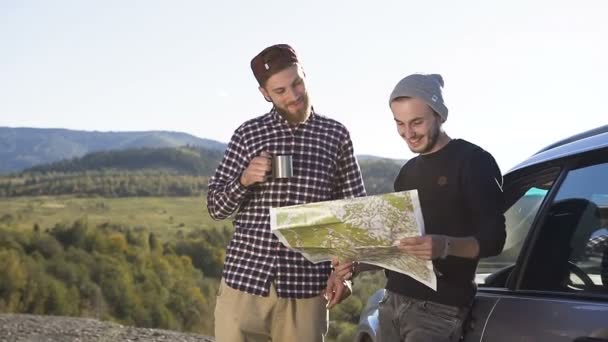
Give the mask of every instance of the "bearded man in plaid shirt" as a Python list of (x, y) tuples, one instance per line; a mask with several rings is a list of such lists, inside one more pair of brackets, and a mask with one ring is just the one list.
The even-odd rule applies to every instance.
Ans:
[[(279, 43), (265, 49), (252, 59), (251, 68), (264, 98), (273, 105), (270, 112), (247, 121), (237, 128), (214, 175), (210, 180), (207, 200), (209, 213), (215, 219), (224, 219), (233, 215), (234, 234), (227, 248), (222, 280), (218, 293), (215, 311), (215, 336), (218, 342), (257, 341), (323, 341), (328, 327), (328, 307), (338, 303), (350, 294), (349, 284), (342, 282), (341, 278), (331, 276), (330, 262), (314, 264), (305, 259), (301, 254), (288, 249), (271, 233), (269, 209), (275, 207), (364, 196), (365, 189), (348, 130), (341, 123), (313, 111), (307, 91), (304, 72), (292, 47)], [(292, 156), (293, 175), (288, 178), (270, 178), (271, 156), (288, 155)]]

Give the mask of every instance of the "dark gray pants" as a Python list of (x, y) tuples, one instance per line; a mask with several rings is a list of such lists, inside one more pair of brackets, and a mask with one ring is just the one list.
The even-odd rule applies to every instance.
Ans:
[(379, 305), (379, 325), (377, 342), (452, 342), (459, 341), (463, 330), (463, 325), (467, 317), (470, 308), (449, 306), (429, 301), (414, 299), (391, 292), (387, 290)]

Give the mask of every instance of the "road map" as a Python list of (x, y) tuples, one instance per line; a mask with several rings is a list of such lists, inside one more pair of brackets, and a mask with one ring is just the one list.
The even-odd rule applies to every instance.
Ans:
[(417, 191), (412, 190), (371, 196), (298, 205), (270, 209), (272, 231), (285, 246), (300, 253), (313, 263), (330, 260), (334, 256), (338, 256), (340, 260), (353, 260), (375, 265), (410, 276), (436, 291), (436, 277), (432, 263), (400, 252), (395, 245), (400, 238), (424, 235), (424, 226)]

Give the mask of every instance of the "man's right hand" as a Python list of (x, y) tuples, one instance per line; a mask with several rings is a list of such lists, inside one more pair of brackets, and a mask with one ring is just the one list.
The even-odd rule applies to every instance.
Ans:
[(335, 272), (332, 272), (329, 277), (327, 283), (326, 289), (322, 291), (324, 296), (327, 301), (326, 308), (329, 309), (338, 304), (351, 295), (352, 291), (352, 282), (345, 280), (341, 279)]
[(267, 174), (271, 169), (271, 157), (268, 152), (262, 151), (259, 156), (252, 159), (247, 167), (243, 172), (240, 177), (240, 181), (242, 185), (247, 187), (251, 185), (259, 182), (263, 182), (266, 180)]

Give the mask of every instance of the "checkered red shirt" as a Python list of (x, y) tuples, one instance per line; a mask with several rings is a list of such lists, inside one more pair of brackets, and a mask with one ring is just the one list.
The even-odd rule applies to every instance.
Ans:
[[(273, 111), (264, 115), (246, 122), (236, 130), (214, 175), (210, 180), (207, 201), (209, 213), (215, 219), (224, 219), (236, 212), (233, 223), (235, 232), (227, 248), (223, 274), (227, 284), (233, 288), (256, 295), (268, 296), (270, 284), (274, 281), (279, 297), (296, 298), (306, 298), (317, 296), (325, 287), (331, 264), (327, 262), (314, 264), (305, 259), (302, 255), (283, 246), (270, 230), (269, 208), (352, 197), (365, 196), (364, 185), (348, 131), (341, 123), (313, 112), (307, 121), (292, 129), (277, 112)], [(293, 178), (270, 180), (246, 188), (240, 182), (240, 175), (253, 158), (259, 155), (264, 150), (273, 155), (293, 155)]]

